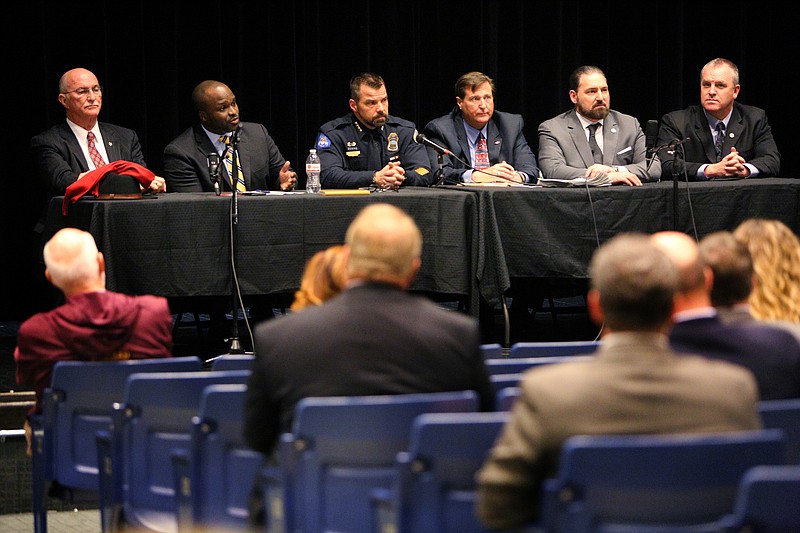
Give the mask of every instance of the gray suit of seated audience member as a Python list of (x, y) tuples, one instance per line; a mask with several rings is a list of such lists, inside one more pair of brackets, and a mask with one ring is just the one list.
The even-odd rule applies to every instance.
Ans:
[[(575, 105), (574, 109), (541, 123), (538, 130), (539, 142), (538, 162), (545, 179), (571, 180), (578, 178), (594, 178), (605, 174), (613, 184), (640, 185), (644, 182), (657, 181), (661, 175), (661, 165), (658, 158), (654, 158), (648, 169), (645, 136), (637, 119), (611, 109), (609, 88), (603, 71), (596, 66), (581, 66), (570, 75), (570, 99)], [(598, 125), (595, 134), (599, 154), (593, 153), (589, 140), (590, 136), (589, 126)], [(596, 163), (595, 156), (602, 161)]]
[(302, 398), (314, 396), (348, 396), (477, 390), (483, 410), (493, 409), (494, 395), (480, 350), (479, 330), (475, 320), (457, 311), (446, 310), (423, 297), (409, 294), (407, 290), (420, 266), (422, 236), (412, 218), (398, 208), (385, 204), (371, 204), (357, 216), (346, 233), (347, 288), (329, 301), (259, 325), (255, 332), (255, 361), (246, 399), (245, 437), (252, 448), (267, 454), (272, 452), (280, 433), (290, 430), (296, 405)]
[(569, 437), (581, 434), (650, 434), (705, 433), (757, 429), (761, 425), (756, 411), (757, 391), (752, 374), (739, 366), (698, 356), (676, 354), (668, 345), (667, 333), (678, 284), (677, 271), (667, 256), (652, 245), (645, 235), (624, 234), (611, 239), (597, 250), (590, 265), (591, 288), (587, 296), (588, 309), (594, 321), (604, 324), (603, 344), (593, 359), (545, 366), (525, 373), (521, 383), (521, 395), (515, 403), (511, 416), (478, 474), (478, 514), (486, 528), (511, 529), (533, 521), (537, 518), (541, 482), (555, 474), (561, 445)]
[(760, 323), (744, 323), (726, 324), (720, 319), (716, 310), (712, 305), (711, 294), (715, 282), (712, 268), (703, 262), (698, 245), (693, 239), (683, 233), (668, 231), (652, 235), (653, 242), (672, 259), (679, 271), (681, 282), (673, 318), (674, 324), (670, 332), (670, 343), (676, 351), (701, 354), (707, 357), (726, 361), (743, 366), (752, 372), (758, 384), (760, 399), (765, 400), (800, 397), (800, 378), (798, 371), (800, 360), (800, 345), (794, 335), (783, 329)]

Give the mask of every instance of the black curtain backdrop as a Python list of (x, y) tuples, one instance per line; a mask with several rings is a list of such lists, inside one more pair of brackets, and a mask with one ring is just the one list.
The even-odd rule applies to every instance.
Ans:
[(38, 261), (39, 245), (32, 231), (43, 205), (32, 175), (25, 170), (28, 139), (65, 118), (57, 99), (57, 82), (62, 73), (77, 66), (92, 69), (105, 89), (101, 120), (132, 128), (139, 134), (149, 168), (161, 174), (163, 147), (195, 120), (189, 93), (203, 79), (219, 79), (231, 87), (238, 99), (243, 120), (264, 123), (286, 157), (300, 170), (320, 124), (348, 112), (348, 79), (361, 70), (382, 74), (387, 84), (391, 114), (414, 121), (420, 129), (430, 120), (448, 112), (454, 104), (453, 82), (466, 71), (481, 70), (496, 79), (496, 109), (523, 114), (528, 142), (537, 150), (537, 124), (571, 107), (566, 82), (571, 71), (581, 64), (595, 64), (605, 71), (610, 87), (612, 108), (637, 117), (641, 123), (699, 101), (699, 72), (704, 62), (721, 55), (739, 64), (742, 88), (738, 101), (766, 108), (782, 157), (782, 177), (800, 177), (800, 162), (793, 150), (790, 123), (798, 79), (798, 4), (779, 7), (777, 2), (730, 1), (726, 3), (610, 1), (606, 2), (497, 0), (365, 2), (321, 1), (247, 1), (151, 2), (99, 1), (87, 3), (31, 1), (15, 4), (15, 16), (6, 15), (2, 38), (7, 76), (3, 89), (9, 123), (4, 127), (12, 155), (4, 178), (3, 233), (7, 275), (0, 296), (0, 319), (23, 319), (43, 307)]

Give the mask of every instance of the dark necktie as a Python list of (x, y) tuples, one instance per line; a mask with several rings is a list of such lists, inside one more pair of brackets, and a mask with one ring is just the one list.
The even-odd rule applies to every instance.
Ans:
[(368, 136), (370, 143), (368, 153), (368, 170), (373, 171), (377, 171), (383, 169), (383, 137), (380, 130), (377, 128), (369, 132)]
[(589, 144), (593, 157), (595, 163), (602, 164), (603, 160), (603, 154), (595, 138), (596, 131), (600, 126), (599, 122), (588, 126), (589, 132)]
[(721, 161), (723, 154), (723, 148), (724, 136), (725, 124), (721, 121), (716, 124), (715, 130), (716, 134), (715, 139), (715, 147), (717, 158), (717, 162)]

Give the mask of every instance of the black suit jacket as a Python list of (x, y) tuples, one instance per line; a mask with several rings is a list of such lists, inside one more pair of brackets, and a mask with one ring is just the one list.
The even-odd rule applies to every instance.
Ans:
[[(759, 171), (758, 177), (778, 177), (780, 169), (780, 155), (764, 110), (759, 108), (740, 104), (735, 102), (730, 120), (724, 136), (723, 155), (729, 153), (733, 146), (747, 162), (755, 166)], [(663, 116), (660, 125), (657, 146), (665, 145), (675, 140), (688, 139), (682, 146), (685, 154), (686, 170), (690, 181), (694, 179), (700, 166), (717, 162), (713, 136), (703, 109), (700, 105), (694, 105), (682, 110), (671, 112)], [(662, 164), (662, 179), (672, 179), (673, 169), (673, 158), (664, 150), (659, 153)], [(678, 173), (682, 179), (683, 170), (679, 164)]]
[(746, 367), (752, 372), (756, 379), (762, 400), (800, 398), (800, 345), (794, 335), (783, 329), (760, 324), (724, 324), (717, 316), (708, 318), (699, 318), (676, 323), (672, 328), (670, 335), (670, 343), (675, 351), (693, 353), (716, 359), (720, 359)]
[[(520, 115), (495, 111), (488, 124), (487, 136), (490, 164), (494, 165), (504, 160), (517, 170), (528, 174), (530, 183), (536, 183), (539, 175), (536, 159), (523, 134), (524, 121)], [(438, 144), (450, 150), (460, 159), (471, 165), (469, 144), (464, 127), (463, 115), (457, 105), (449, 114), (430, 121), (423, 130), (424, 134)], [(443, 169), (446, 183), (460, 183), (463, 172), (469, 168), (452, 156), (445, 155), (443, 159)], [(438, 170), (438, 155), (433, 149), (427, 148), (433, 171)]]
[(260, 324), (255, 331), (255, 361), (248, 387), (245, 411), (245, 437), (251, 447), (266, 454), (272, 450), (280, 433), (290, 429), (297, 401), (306, 397), (319, 396), (396, 394), (467, 390), (477, 390), (483, 410), (492, 410), (494, 403), (494, 396), (479, 347), (479, 331), (475, 320), (456, 311), (447, 311), (426, 299), (388, 285), (369, 283), (351, 288), (324, 304)]
[[(65, 121), (33, 137), (30, 142), (30, 153), (35, 173), (49, 196), (64, 195), (67, 187), (76, 181), (80, 174), (89, 170), (88, 165), (78, 141), (68, 125)], [(138, 137), (133, 130), (106, 123), (100, 122), (99, 127), (110, 162), (121, 160), (129, 161), (146, 166)]]
[[(198, 123), (183, 132), (164, 149), (164, 176), (168, 192), (213, 192), (214, 188), (209, 169), (207, 155), (217, 151), (200, 124)], [(244, 176), (246, 190), (280, 189), (279, 172), (285, 161), (277, 146), (263, 125), (256, 123), (242, 122), (238, 150), (238, 156)], [(229, 176), (222, 161), (219, 168), (223, 190), (231, 190)]]

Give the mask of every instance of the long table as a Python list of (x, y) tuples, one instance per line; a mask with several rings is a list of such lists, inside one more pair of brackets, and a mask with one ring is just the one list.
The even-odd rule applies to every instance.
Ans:
[[(296, 291), (306, 262), (315, 252), (344, 241), (346, 229), (359, 210), (371, 202), (387, 202), (402, 208), (414, 218), (423, 235), (422, 265), (411, 290), (456, 296), (476, 312), (478, 294), (474, 267), (477, 197), (460, 191), (409, 188), (405, 190), (358, 196), (326, 196), (297, 194), (238, 197), (237, 266), (239, 284), (243, 295), (266, 295)], [(62, 196), (52, 199), (47, 215), (45, 240), (62, 227), (78, 227), (92, 233), (105, 257), (108, 289), (133, 294), (154, 294), (170, 297), (214, 296), (231, 295), (230, 242), (231, 198), (210, 193), (176, 193), (134, 200), (120, 199), (110, 200), (82, 199), (69, 207), (67, 217), (61, 214)]]
[[(459, 296), (475, 314), (480, 296), (492, 305), (501, 302), (513, 278), (586, 278), (589, 261), (598, 244), (623, 231), (651, 232), (675, 228), (700, 237), (717, 230), (731, 230), (742, 221), (755, 216), (780, 220), (800, 232), (800, 179), (763, 179), (736, 181), (679, 183), (677, 199), (680, 219), (673, 223), (674, 188), (671, 181), (638, 187), (574, 188), (522, 188), (454, 187), (403, 190), (363, 196), (317, 196), (301, 194), (240, 197), (238, 276), (244, 294), (275, 294), (296, 290), (305, 261), (318, 250), (343, 241), (346, 228), (359, 209), (371, 202), (386, 201), (408, 211), (420, 227), (424, 240), (422, 268), (412, 290)], [(53, 198), (48, 215), (46, 237), (65, 226), (77, 226), (92, 232), (106, 257), (108, 288), (122, 292), (171, 296), (230, 295), (229, 228), (230, 199), (207, 193), (181, 193), (140, 200), (82, 200), (70, 207), (67, 217), (61, 216), (61, 197)]]

